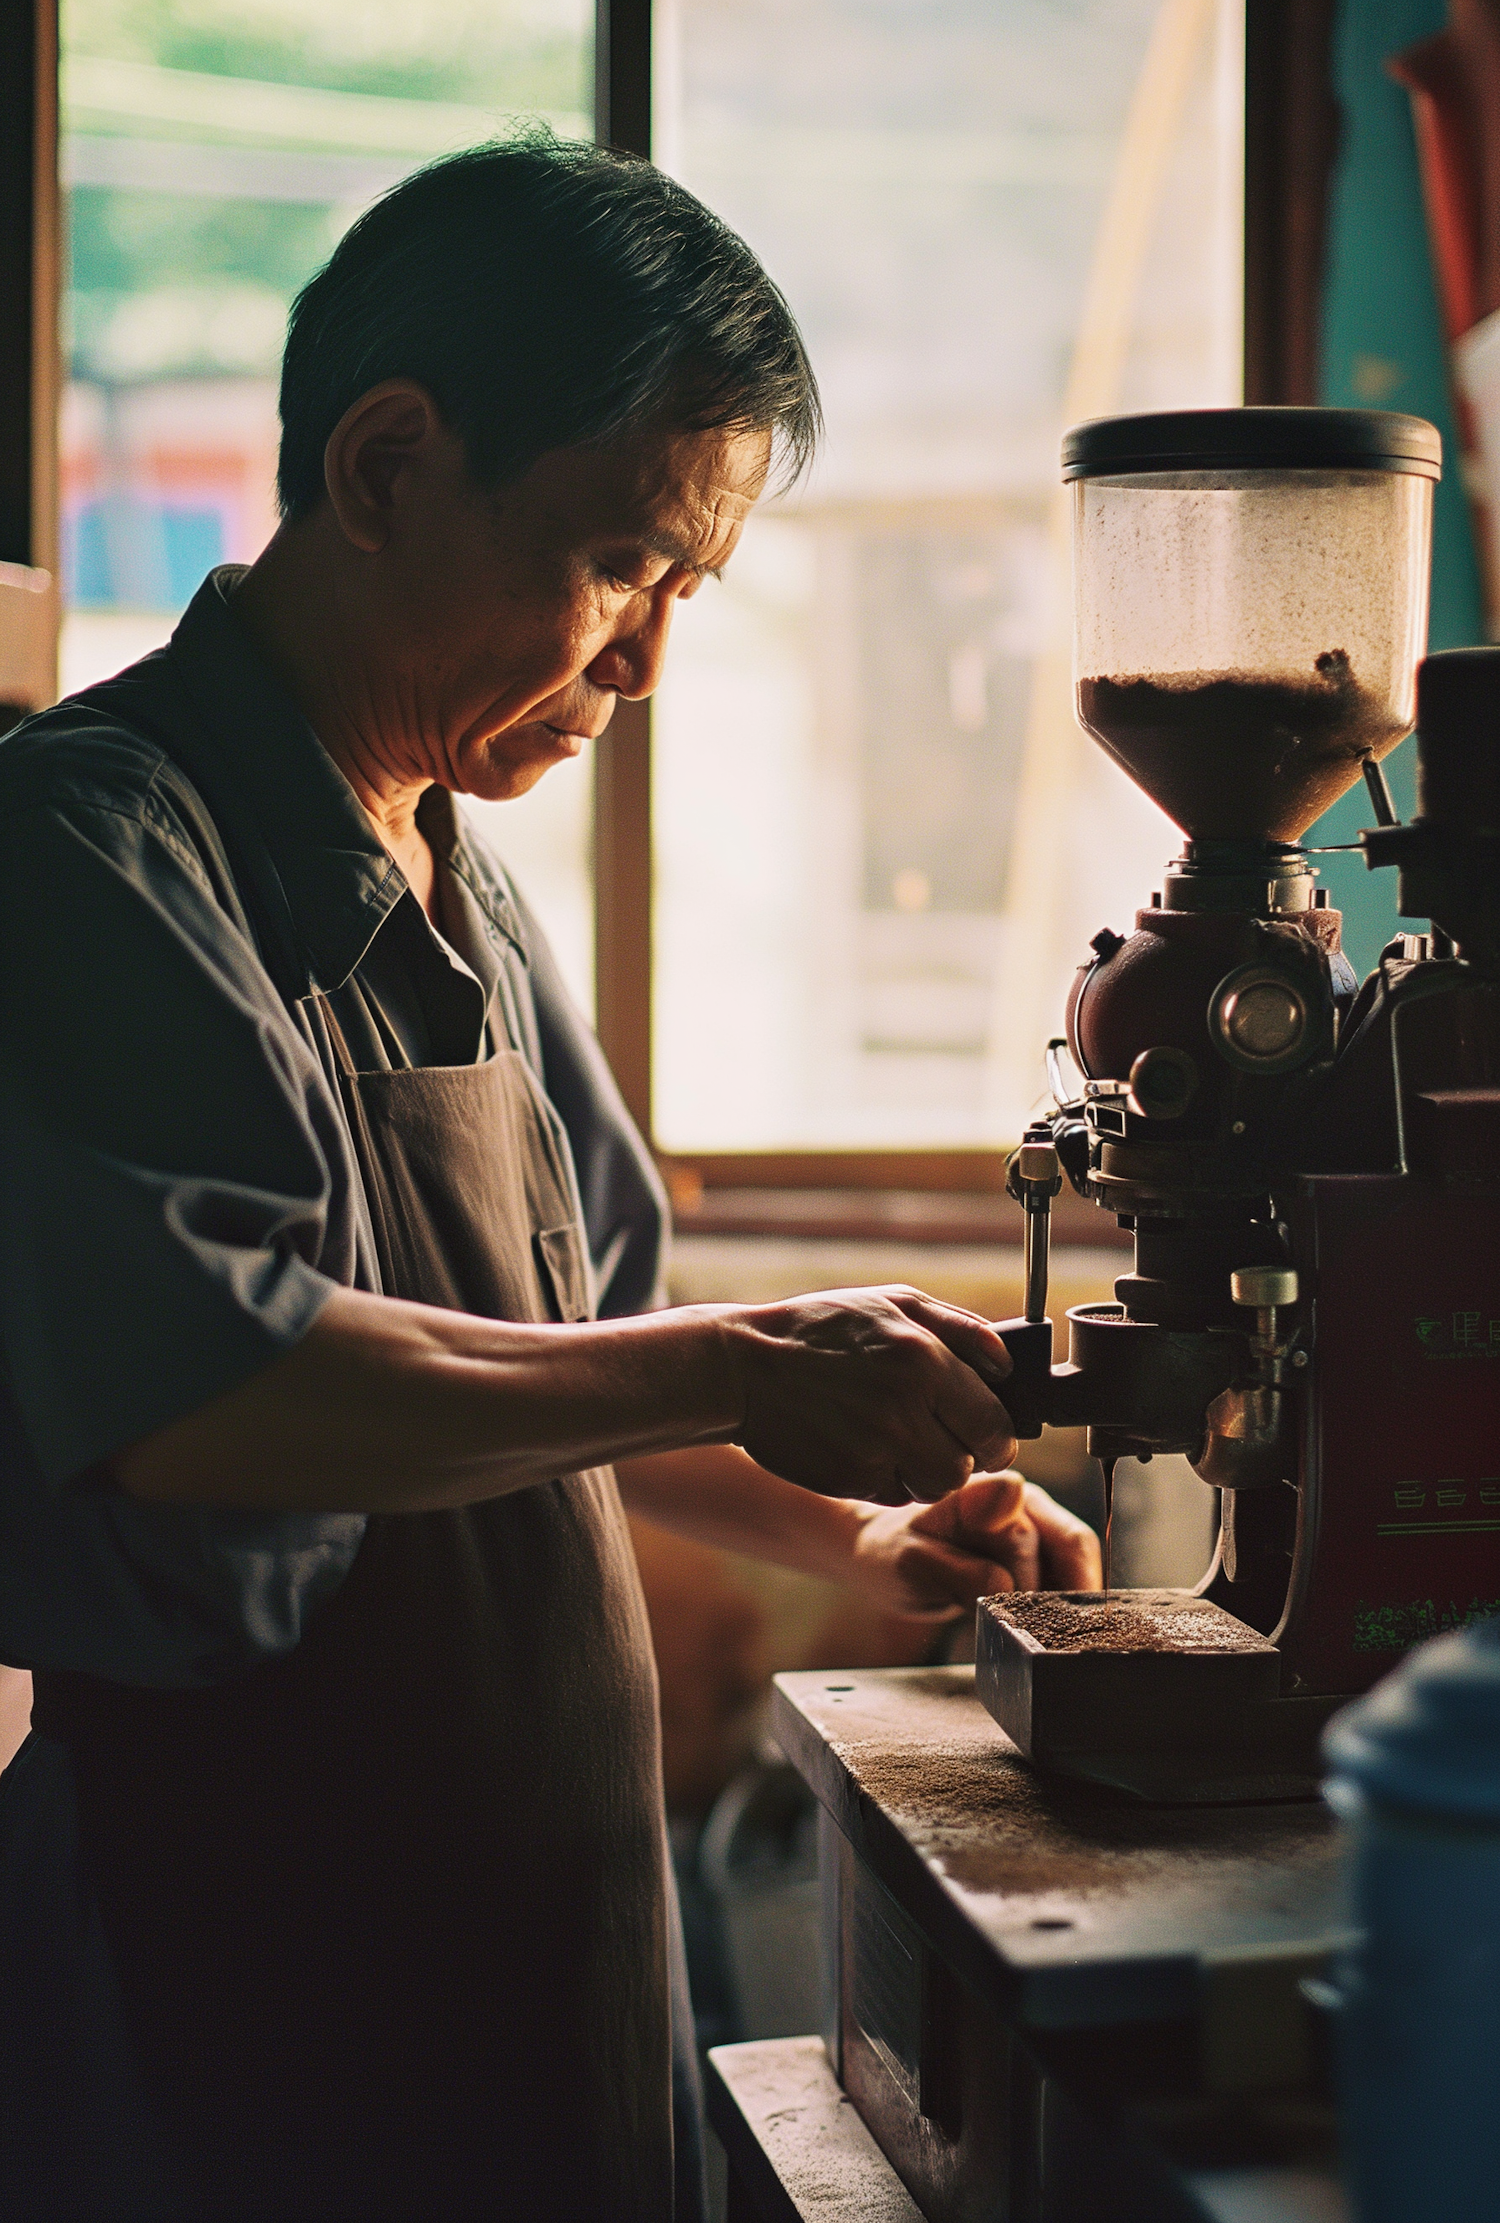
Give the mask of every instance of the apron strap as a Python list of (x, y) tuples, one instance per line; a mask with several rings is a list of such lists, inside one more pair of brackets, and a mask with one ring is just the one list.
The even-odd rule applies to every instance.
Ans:
[(352, 1082), (357, 1079), (357, 1073), (345, 1037), (335, 1014), (331, 1000), (325, 993), (319, 992), (312, 1000), (317, 1004), (329, 1039), (336, 1063), (343, 1077)]
[[(353, 1146), (360, 1187), (370, 1219), (377, 1262), (391, 1258), (394, 1233), (387, 1210), (378, 1152), (370, 1129), (358, 1074), (330, 998), (320, 991), (310, 999), (318, 1007), (338, 1071), (338, 1093)], [(384, 1265), (379, 1266), (383, 1280)]]

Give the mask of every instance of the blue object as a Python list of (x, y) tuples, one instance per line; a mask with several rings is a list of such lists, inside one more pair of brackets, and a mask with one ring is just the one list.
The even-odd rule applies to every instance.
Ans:
[(1341, 2078), (1346, 2172), (1359, 2223), (1414, 2223), (1415, 2218), (1477, 2218), (1494, 2215), (1500, 2205), (1500, 1626), (1492, 1621), (1427, 1644), (1378, 1689), (1336, 1719), (1325, 1738), (1330, 1800), (1346, 1825), (1354, 1921), (1362, 1934), (1338, 1970)]
[(102, 506), (96, 502), (86, 503), (74, 516), (64, 512), (61, 525), (64, 592), (71, 607), (95, 607), (109, 604), (109, 569), (105, 540)]
[(86, 502), (63, 527), (64, 586), (69, 604), (82, 608), (180, 609), (188, 603), (207, 574), (224, 560), (224, 518), (217, 507), (182, 507), (129, 493)]
[(224, 528), (221, 513), (214, 507), (187, 509), (164, 505), (160, 515), (169, 607), (184, 608), (209, 573), (224, 561)]
[[(1385, 71), (1387, 58), (1446, 26), (1446, 0), (1341, 0), (1335, 39), (1334, 74), (1342, 128), (1331, 193), (1324, 302), (1320, 399), (1328, 405), (1410, 411), (1436, 423), (1444, 443), (1444, 478), (1436, 490), (1430, 648), (1479, 645), (1485, 638), (1480, 576), (1469, 509), (1462, 481), (1441, 318), (1434, 284), (1408, 92)], [(1344, 942), (1355, 968), (1363, 976), (1399, 926), (1394, 873), (1369, 873), (1358, 854), (1318, 860), (1331, 900), (1344, 914)], [(1373, 815), (1362, 783), (1321, 819), (1306, 840), (1320, 844), (1352, 841)], [(1415, 810), (1415, 745), (1408, 740), (1385, 765), (1398, 811), (1404, 819)]]

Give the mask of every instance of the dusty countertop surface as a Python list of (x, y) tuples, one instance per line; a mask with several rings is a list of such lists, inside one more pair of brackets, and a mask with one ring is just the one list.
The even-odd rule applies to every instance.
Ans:
[(1146, 1806), (1035, 1773), (977, 1700), (971, 1667), (788, 1674), (778, 1677), (773, 1729), (784, 1750), (877, 1876), (961, 1972), (1011, 2020), (1056, 2031), (1201, 2013), (1214, 1996), (1230, 2011), (1237, 1989), (1274, 1962), (1314, 1969), (1344, 1931), (1334, 1824), (1320, 1801), (1216, 1807)]

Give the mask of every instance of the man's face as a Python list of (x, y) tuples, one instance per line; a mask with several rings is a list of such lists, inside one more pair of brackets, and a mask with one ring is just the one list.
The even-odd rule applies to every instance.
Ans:
[(382, 658), (393, 726), (386, 736), (413, 775), (480, 798), (505, 799), (525, 793), (551, 764), (573, 757), (608, 725), (618, 696), (648, 696), (659, 680), (673, 609), (726, 563), (765, 480), (770, 444), (766, 433), (646, 433), (607, 447), (550, 451), (515, 484), (494, 494), (473, 486), (456, 438), (438, 456), (387, 548), (382, 602), (389, 619)]

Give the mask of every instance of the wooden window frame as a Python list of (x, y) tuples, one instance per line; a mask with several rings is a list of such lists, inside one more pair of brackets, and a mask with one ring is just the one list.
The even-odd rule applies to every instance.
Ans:
[[(1246, 0), (1245, 399), (1254, 403), (1305, 403), (1317, 400), (1319, 323), (1327, 191), (1338, 129), (1329, 68), (1335, 0)], [(652, 1142), (652, 897), (650, 705), (621, 703), (598, 749), (595, 764), (596, 1009), (599, 1036), (634, 1119)], [(1003, 1188), (1003, 1151), (966, 1149), (657, 1153), (683, 1216), (694, 1218), (706, 1190), (904, 1190), (995, 1197)], [(599, 141), (648, 157), (651, 152), (651, 0), (596, 0), (596, 128)]]
[(60, 198), (58, 171), (58, 21), (56, 0), (0, 0), (0, 394), (5, 398), (0, 417), (0, 731), (56, 698), (59, 597), (58, 574), (58, 411), (61, 391), (59, 342)]
[(1339, 113), (1332, 78), (1332, 46), (1338, 0), (1246, 0), (1244, 397), (1247, 404), (1312, 406), (1321, 398), (1321, 323), (1329, 190), (1338, 141)]
[[(652, 1131), (651, 1073), (653, 940), (651, 799), (652, 765), (650, 701), (618, 702), (612, 721), (596, 746), (594, 761), (595, 1022), (597, 1034), (631, 1114), (648, 1140)], [(652, 0), (596, 0), (594, 73), (596, 142), (649, 159), (652, 149)]]

